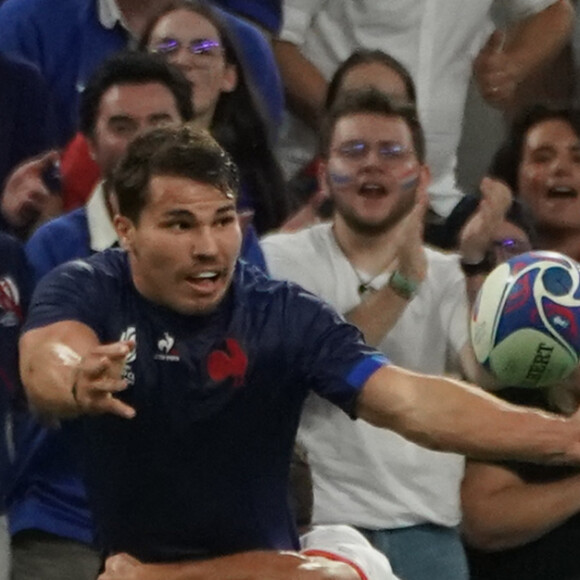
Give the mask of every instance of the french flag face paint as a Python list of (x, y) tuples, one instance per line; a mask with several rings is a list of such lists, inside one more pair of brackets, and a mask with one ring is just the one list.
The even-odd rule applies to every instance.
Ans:
[(329, 171), (328, 175), (331, 183), (335, 186), (342, 187), (347, 186), (351, 184), (355, 181), (355, 176), (351, 173), (346, 173), (335, 171)]
[(408, 192), (413, 191), (418, 187), (420, 175), (415, 166), (408, 171), (400, 177), (398, 179), (399, 186), (403, 192)]

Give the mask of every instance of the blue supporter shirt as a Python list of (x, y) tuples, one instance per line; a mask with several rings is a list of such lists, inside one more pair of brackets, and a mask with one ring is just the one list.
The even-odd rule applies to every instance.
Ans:
[(57, 268), (42, 280), (34, 296), (25, 331), (64, 320), (76, 320), (92, 328), (103, 343), (133, 338), (137, 349), (128, 357), (124, 374), (130, 386), (119, 397), (135, 408), (138, 415), (130, 421), (111, 415), (80, 418), (85, 436), (84, 462), (88, 489), (104, 549), (127, 552), (146, 561), (168, 561), (189, 558), (205, 558), (252, 549), (298, 549), (293, 519), (287, 500), (290, 457), (302, 404), (311, 389), (353, 414), (358, 393), (370, 375), (387, 362), (383, 355), (362, 343), (360, 333), (320, 300), (292, 283), (272, 281), (253, 267), (239, 262), (228, 296), (214, 312), (201, 316), (183, 316), (146, 300), (133, 287), (126, 254), (120, 250), (109, 250), (85, 260), (78, 260)]
[(27, 306), (29, 287), (29, 276), (23, 249), (17, 241), (6, 234), (0, 232), (0, 413), (0, 514), (4, 508), (4, 498), (9, 482), (10, 467), (9, 446), (6, 437), (6, 422), (10, 414), (11, 403), (19, 396), (20, 389), (18, 367), (18, 336)]

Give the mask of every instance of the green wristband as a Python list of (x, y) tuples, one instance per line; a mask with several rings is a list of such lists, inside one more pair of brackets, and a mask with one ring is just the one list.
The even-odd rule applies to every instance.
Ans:
[(406, 277), (397, 270), (395, 270), (391, 276), (388, 283), (389, 287), (399, 296), (404, 299), (409, 300), (414, 297), (418, 290), (420, 285), (420, 283)]

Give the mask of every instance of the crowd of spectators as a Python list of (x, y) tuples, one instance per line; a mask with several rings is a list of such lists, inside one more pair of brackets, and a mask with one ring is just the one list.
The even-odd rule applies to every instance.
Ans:
[[(343, 388), (344, 380), (364, 389), (373, 372), (388, 362), (418, 374), (457, 377), (517, 406), (546, 409), (552, 417), (572, 416), (580, 404), (580, 376), (542, 392), (498, 388), (475, 360), (469, 339), (469, 310), (485, 275), (501, 261), (534, 247), (561, 252), (580, 262), (580, 116), (573, 58), (578, 43), (573, 0), (0, 0), (0, 580), (281, 579), (466, 580), (580, 578), (580, 569), (566, 548), (580, 533), (580, 471), (574, 466), (539, 466), (525, 460), (542, 458), (520, 450), (506, 451), (498, 432), (498, 458), (480, 451), (457, 426), (457, 443), (439, 443), (427, 418), (415, 430), (402, 418), (409, 409), (394, 409), (391, 423), (379, 417), (379, 402), (359, 395), (362, 412)], [(232, 220), (240, 223), (242, 268), (236, 267), (231, 301), (232, 323), (209, 317), (226, 334), (235, 328), (256, 330), (260, 356), (278, 348), (269, 326), (256, 327), (253, 292), (277, 294), (259, 277), (294, 282), (338, 312), (365, 340), (357, 362), (338, 359), (344, 345), (359, 340), (339, 325), (335, 331), (345, 342), (320, 334), (325, 317), (305, 301), (300, 315), (291, 315), (302, 298), (283, 305), (289, 317), (288, 352), (302, 344), (311, 350), (312, 373), (299, 374), (289, 361), (272, 358), (279, 367), (256, 371), (235, 338), (213, 349), (207, 362), (210, 379), (238, 387), (247, 372), (279, 383), (257, 408), (272, 412), (270, 397), (279, 397), (293, 376), (299, 380), (285, 417), (254, 418), (261, 426), (255, 441), (234, 423), (223, 438), (249, 437), (234, 444), (218, 441), (217, 427), (209, 421), (207, 450), (197, 441), (193, 456), (206, 457), (208, 472), (200, 481), (226, 475), (201, 504), (192, 551), (182, 537), (194, 512), (184, 488), (169, 500), (171, 483), (161, 477), (162, 465), (170, 474), (179, 449), (158, 456), (143, 451), (163, 429), (151, 418), (150, 433), (137, 418), (139, 441), (105, 414), (133, 416), (134, 410), (117, 392), (136, 381), (123, 364), (137, 355), (136, 325), (129, 320), (124, 302), (107, 314), (125, 320), (121, 336), (105, 338), (80, 297), (74, 324), (91, 326), (100, 341), (89, 370), (92, 355), (58, 354), (66, 367), (79, 367), (65, 405), (49, 387), (46, 401), (36, 390), (38, 375), (33, 362), (20, 362), (17, 346), (22, 327), (28, 340), (25, 361), (45, 355), (35, 336), (69, 321), (46, 313), (66, 295), (56, 282), (59, 265), (101, 254), (95, 269), (126, 277), (114, 256), (127, 252), (132, 276), (146, 260), (154, 268), (133, 282), (150, 317), (147, 340), (156, 360), (177, 362), (198, 374), (197, 354), (214, 340), (204, 322), (197, 321), (202, 344), (187, 352), (172, 333), (153, 339), (152, 328), (182, 324), (149, 292), (155, 275), (170, 285), (172, 260), (181, 259), (159, 233), (160, 249), (139, 231), (162, 184), (172, 201), (188, 179), (218, 189), (226, 198), (211, 226), (227, 233), (203, 238), (206, 254), (236, 254), (225, 239)], [(463, 191), (457, 180), (460, 141), (470, 81), (488, 106), (502, 112), (501, 143), (476, 191)], [(297, 452), (312, 475), (308, 521), (300, 536), (285, 535), (297, 502), (272, 508), (290, 461), (289, 445), (296, 434)], [(188, 392), (166, 420), (190, 436), (203, 439), (204, 420), (230, 399), (216, 399), (203, 385), (198, 416), (186, 430), (182, 414), (196, 412)], [(205, 227), (209, 209), (191, 219), (185, 210), (159, 217), (158, 232), (184, 232)], [(228, 268), (204, 255), (188, 281), (203, 294)], [(156, 169), (176, 182), (150, 182), (141, 194), (139, 172), (171, 148), (175, 160)], [(89, 284), (102, 284), (81, 271), (66, 274), (105, 315), (104, 295)], [(208, 455), (264, 444), (264, 458), (241, 454), (220, 474), (220, 461)], [(101, 401), (81, 394), (81, 375), (108, 385)], [(138, 456), (123, 465), (112, 445), (117, 433)], [(161, 384), (181, 384), (177, 374), (145, 367)], [(90, 354), (95, 347), (85, 328), (68, 330)], [(48, 306), (29, 299), (48, 272), (57, 271), (42, 288)], [(134, 503), (166, 494), (156, 508), (137, 513)], [(104, 482), (128, 479), (136, 489), (116, 492)], [(194, 155), (200, 170), (180, 162), (179, 155)], [(186, 485), (190, 472), (174, 473), (175, 485)], [(263, 493), (264, 506), (242, 505)], [(154, 468), (142, 470), (149, 457), (162, 458)], [(324, 340), (338, 352), (318, 352)], [(84, 424), (76, 414), (99, 415)], [(107, 433), (101, 449), (94, 433)]]

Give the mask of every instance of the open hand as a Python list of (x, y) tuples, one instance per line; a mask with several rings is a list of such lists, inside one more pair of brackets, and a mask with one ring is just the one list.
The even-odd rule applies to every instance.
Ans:
[(73, 387), (73, 394), (78, 406), (84, 413), (91, 414), (111, 413), (126, 418), (131, 418), (135, 416), (135, 410), (115, 397), (114, 394), (126, 389), (127, 383), (122, 377), (126, 358), (134, 347), (134, 343), (130, 341), (120, 341), (106, 345), (99, 345), (88, 352), (82, 359), (77, 368), (76, 378)]

